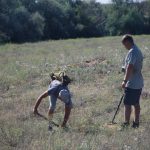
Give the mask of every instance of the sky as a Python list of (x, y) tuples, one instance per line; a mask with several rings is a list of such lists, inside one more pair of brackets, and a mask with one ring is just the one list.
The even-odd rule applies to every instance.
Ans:
[(105, 3), (110, 3), (112, 1), (110, 0), (97, 0), (98, 2)]
[[(112, 1), (110, 0), (97, 0), (97, 1), (105, 4), (106, 3), (110, 3)], [(141, 0), (134, 0), (137, 1), (143, 1)]]

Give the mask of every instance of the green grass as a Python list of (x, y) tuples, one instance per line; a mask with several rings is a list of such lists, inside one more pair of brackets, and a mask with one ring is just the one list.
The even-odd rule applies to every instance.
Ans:
[[(113, 37), (82, 39), (75, 39), (55, 41), (49, 41), (36, 43), (14, 44), (6, 44), (0, 46), (0, 115), (0, 146), (2, 150), (12, 149), (23, 150), (106, 150), (148, 150), (150, 146), (149, 139), (150, 130), (149, 126), (150, 120), (150, 41), (150, 35), (143, 35), (134, 37), (137, 44), (141, 49), (145, 57), (143, 67), (143, 73), (145, 81), (145, 86), (143, 90), (143, 95), (141, 101), (141, 125), (139, 129), (135, 130), (130, 128), (123, 131), (118, 130), (119, 125), (123, 120), (123, 104), (116, 120), (118, 124), (116, 128), (109, 128), (104, 125), (112, 119), (122, 93), (120, 86), (124, 75), (120, 72), (122, 61), (127, 52), (121, 44), (121, 37)], [(32, 109), (37, 98), (43, 91), (47, 89), (49, 81), (49, 72), (54, 71), (65, 70), (74, 80), (70, 88), (73, 94), (74, 107), (68, 124), (69, 128), (68, 130), (59, 129), (53, 133), (49, 133), (47, 130), (47, 121), (41, 118), (36, 118), (32, 113)], [(54, 118), (56, 122), (61, 123), (63, 118), (64, 110), (62, 103), (58, 101), (56, 112)], [(39, 111), (46, 116), (48, 108), (48, 99), (45, 99), (39, 107)]]

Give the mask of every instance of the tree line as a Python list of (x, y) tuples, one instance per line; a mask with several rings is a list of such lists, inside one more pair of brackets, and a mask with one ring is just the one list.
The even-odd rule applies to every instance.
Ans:
[(125, 33), (136, 34), (150, 34), (150, 1), (144, 1), (140, 3), (136, 3), (131, 0), (112, 0), (112, 4), (103, 5), (99, 3), (94, 0), (82, 1), (84, 0), (0, 0), (0, 43), (11, 42), (15, 42), (19, 43), (26, 42), (33, 42), (42, 40), (55, 39), (62, 39), (83, 37), (87, 38), (92, 37), (99, 37), (111, 35), (120, 35)]

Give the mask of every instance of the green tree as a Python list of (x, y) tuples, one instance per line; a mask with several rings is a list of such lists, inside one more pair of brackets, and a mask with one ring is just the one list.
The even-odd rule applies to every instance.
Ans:
[(97, 2), (93, 1), (86, 2), (78, 0), (76, 2), (74, 10), (75, 8), (76, 17), (75, 15), (76, 29), (77, 35), (83, 37), (103, 36), (105, 33), (104, 22), (105, 24), (105, 14), (104, 14), (100, 3), (95, 3)]
[(89, 37), (97, 37), (107, 35), (118, 35), (122, 34), (127, 33), (135, 34), (150, 33), (150, 1), (145, 1), (141, 3), (133, 2), (133, 0), (113, 0), (113, 4), (103, 5), (99, 3), (94, 0), (0, 0), (0, 42), (6, 42), (10, 41), (15, 42), (22, 42), (42, 40), (49, 39), (62, 39), (66, 38)]
[(139, 11), (138, 10), (137, 6), (134, 4), (132, 0), (125, 0), (127, 1), (121, 0), (113, 0), (113, 4), (111, 8), (108, 12), (107, 17), (106, 29), (108, 30), (110, 35), (118, 35), (126, 33), (136, 34), (140, 34), (143, 33), (144, 23), (144, 18), (141, 12)]
[(146, 34), (150, 34), (150, 0), (146, 1), (144, 1), (138, 5), (138, 10), (140, 10), (144, 17), (144, 33)]
[(12, 0), (14, 1), (6, 0), (0, 0), (0, 43), (5, 42), (7, 42), (11, 40), (11, 28), (9, 24), (10, 16), (11, 15), (13, 10), (20, 5), (20, 1), (18, 0)]

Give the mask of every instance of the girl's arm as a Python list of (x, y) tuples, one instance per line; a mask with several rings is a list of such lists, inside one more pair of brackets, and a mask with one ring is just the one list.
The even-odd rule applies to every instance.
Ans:
[(48, 95), (48, 91), (45, 91), (44, 93), (39, 96), (35, 104), (33, 111), (34, 114), (38, 114), (38, 108), (43, 98), (46, 98)]

